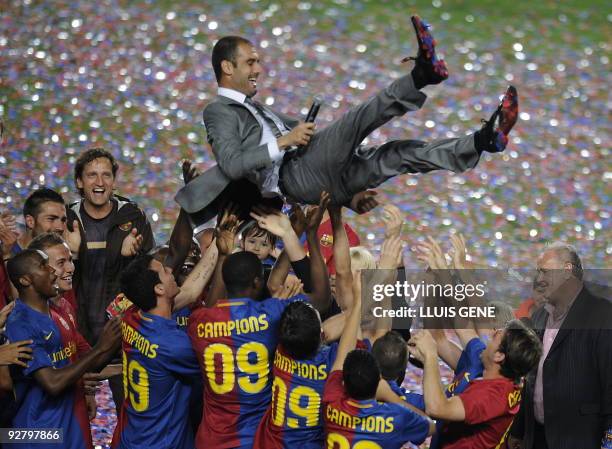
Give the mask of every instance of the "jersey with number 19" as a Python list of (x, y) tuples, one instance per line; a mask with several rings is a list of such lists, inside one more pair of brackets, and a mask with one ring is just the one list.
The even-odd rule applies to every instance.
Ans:
[(261, 301), (244, 298), (219, 301), (214, 307), (198, 309), (192, 313), (189, 321), (188, 332), (200, 364), (204, 381), (204, 413), (196, 438), (196, 448), (201, 449), (251, 448), (258, 425), (270, 402), (272, 381), (270, 364), (277, 345), (278, 326), (282, 312), (290, 303), (299, 300), (308, 300), (305, 296), (299, 295), (286, 300), (272, 298)]
[(166, 318), (143, 312), (134, 307), (126, 311), (122, 319), (124, 401), (114, 436), (112, 447), (126, 449), (190, 449), (194, 447), (194, 438), (188, 419), (188, 410), (191, 387), (190, 379), (200, 374), (199, 366), (188, 337), (185, 332), (178, 327), (176, 320)]
[(278, 347), (274, 356), (272, 395), (272, 401), (258, 427), (253, 449), (284, 449), (288, 448), (313, 449), (320, 449), (323, 444), (323, 421), (321, 415), (321, 401), (325, 384), (334, 361), (336, 357), (338, 344), (321, 346), (313, 358), (300, 360), (294, 359), (283, 350), (282, 346)]

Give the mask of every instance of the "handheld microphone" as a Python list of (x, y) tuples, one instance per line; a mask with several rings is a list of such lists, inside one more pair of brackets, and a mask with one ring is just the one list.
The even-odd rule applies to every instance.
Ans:
[(322, 104), (322, 100), (318, 97), (314, 97), (313, 102), (306, 116), (305, 121), (305, 122), (310, 123), (314, 122), (321, 106)]

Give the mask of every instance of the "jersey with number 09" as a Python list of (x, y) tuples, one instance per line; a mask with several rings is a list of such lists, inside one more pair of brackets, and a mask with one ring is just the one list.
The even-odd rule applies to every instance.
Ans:
[(320, 347), (316, 355), (309, 359), (297, 360), (288, 355), (280, 345), (277, 349), (274, 356), (272, 395), (272, 401), (258, 427), (253, 449), (283, 449), (287, 448), (320, 449), (323, 444), (323, 423), (321, 413), (321, 403), (324, 387), (337, 353), (337, 342), (331, 345)]
[[(35, 371), (45, 368), (61, 369), (76, 361), (78, 350), (76, 331), (68, 322), (61, 323), (53, 320), (54, 310), (47, 315), (33, 309), (17, 298), (13, 311), (9, 315), (6, 325), (6, 331), (10, 341), (32, 340), (32, 358), (26, 368), (11, 367), (11, 373), (14, 383), (15, 395), (18, 409), (12, 423), (14, 428), (37, 429), (61, 429), (63, 434), (62, 448), (71, 449), (92, 448), (91, 435), (82, 386), (80, 382), (53, 396), (47, 393), (34, 377)], [(59, 447), (55, 440), (48, 443), (37, 443), (33, 446), (42, 449)], [(3, 447), (20, 449), (25, 445), (5, 443)], [(62, 326), (62, 331), (58, 326)]]
[(282, 313), (288, 304), (297, 300), (307, 300), (305, 296), (299, 295), (287, 300), (270, 299), (255, 301), (248, 298), (221, 300), (213, 308), (202, 308), (193, 312), (189, 321), (188, 332), (200, 363), (204, 380), (204, 413), (196, 438), (196, 448), (251, 448), (258, 425), (271, 400), (271, 368), (272, 358), (277, 345), (278, 324)]
[(191, 377), (199, 376), (200, 370), (189, 339), (185, 332), (178, 327), (176, 320), (161, 317), (143, 312), (134, 307), (126, 311), (122, 319), (124, 401), (113, 440), (112, 448), (133, 449), (189, 449), (194, 447), (194, 436), (188, 420), (188, 409), (191, 390)]
[(365, 400), (355, 400), (349, 397), (345, 391), (342, 381), (342, 371), (331, 372), (325, 388), (323, 399), (325, 430), (325, 449), (399, 449), (408, 441), (418, 444), (422, 443), (428, 435), (429, 429), (429, 421), (411, 410), (399, 404), (379, 403), (375, 399)]

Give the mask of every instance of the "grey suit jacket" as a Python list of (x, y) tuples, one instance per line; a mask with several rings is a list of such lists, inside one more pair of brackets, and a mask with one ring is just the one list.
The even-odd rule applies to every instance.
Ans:
[[(208, 104), (203, 111), (203, 118), (208, 140), (212, 148), (217, 164), (205, 172), (179, 191), (175, 198), (182, 208), (192, 214), (205, 209), (203, 217), (213, 218), (216, 213), (216, 203), (233, 181), (248, 180), (253, 181), (257, 171), (271, 166), (272, 164), (266, 144), (260, 145), (262, 130), (261, 124), (249, 108), (243, 104), (223, 96), (218, 97)], [(297, 125), (299, 121), (284, 114), (274, 112), (283, 122), (290, 130)]]

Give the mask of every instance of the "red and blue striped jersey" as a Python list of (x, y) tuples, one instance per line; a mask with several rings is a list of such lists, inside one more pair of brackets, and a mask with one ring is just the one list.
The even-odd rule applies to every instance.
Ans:
[(297, 360), (286, 354), (280, 345), (277, 349), (274, 356), (273, 372), (272, 401), (258, 427), (253, 449), (282, 449), (289, 448), (320, 449), (323, 445), (324, 440), (321, 410), (322, 397), (325, 384), (337, 353), (337, 342), (329, 346), (321, 346), (315, 356), (309, 359)]
[(190, 449), (194, 447), (194, 438), (188, 419), (188, 410), (191, 391), (191, 378), (200, 375), (199, 366), (188, 337), (185, 332), (178, 327), (176, 320), (161, 317), (143, 312), (134, 307), (124, 313), (122, 320), (124, 401), (113, 440), (112, 448), (133, 449)]
[(286, 300), (272, 298), (261, 301), (244, 298), (219, 301), (214, 307), (196, 309), (192, 314), (189, 321), (188, 332), (200, 364), (204, 380), (204, 413), (196, 438), (196, 448), (251, 448), (258, 425), (270, 402), (272, 381), (271, 370), (272, 359), (277, 345), (278, 326), (282, 312), (289, 303), (299, 300), (307, 300), (307, 296), (299, 295)]
[(407, 442), (412, 442), (418, 445), (424, 441), (429, 431), (429, 420), (398, 404), (388, 403), (379, 403), (375, 399), (365, 400), (356, 400), (349, 397), (344, 389), (342, 381), (342, 371), (338, 370), (331, 373), (325, 387), (323, 398), (326, 449), (334, 449), (355, 448), (357, 443), (369, 449), (399, 449)]
[[(57, 323), (49, 316), (33, 309), (18, 299), (12, 312), (9, 316), (6, 325), (6, 331), (10, 341), (32, 340), (32, 359), (26, 368), (12, 366), (11, 370), (18, 409), (12, 423), (14, 428), (41, 429), (54, 429), (61, 428), (63, 433), (63, 448), (74, 449), (92, 448), (91, 434), (82, 384), (78, 383), (55, 396), (48, 394), (34, 378), (34, 373), (38, 370), (46, 367), (57, 369), (65, 367), (78, 358), (76, 330), (65, 319), (63, 324), (56, 315)], [(53, 449), (59, 445), (38, 443), (35, 447)], [(5, 443), (6, 447), (18, 449), (24, 445), (20, 444), (13, 445)], [(53, 309), (49, 314), (54, 315)]]

